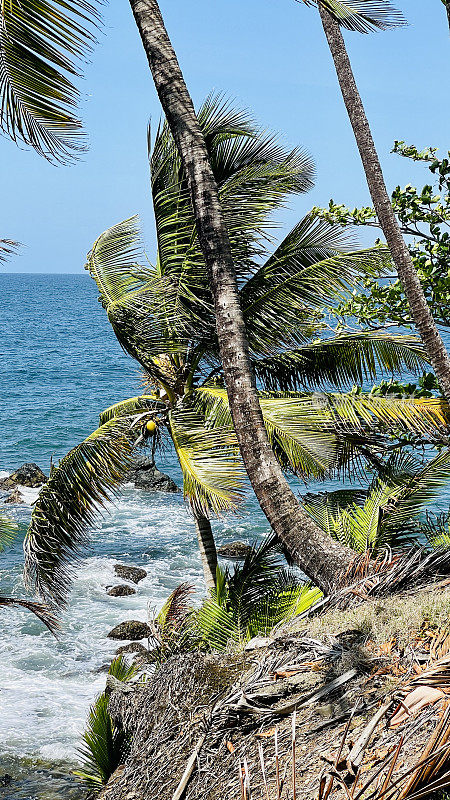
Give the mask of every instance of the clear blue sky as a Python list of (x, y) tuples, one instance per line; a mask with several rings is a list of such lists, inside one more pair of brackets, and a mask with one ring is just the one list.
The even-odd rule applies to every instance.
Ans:
[[(20, 255), (5, 266), (8, 272), (81, 272), (86, 251), (102, 230), (136, 212), (141, 213), (150, 258), (155, 249), (146, 152), (146, 127), (149, 117), (156, 123), (161, 112), (127, 0), (111, 0), (105, 8), (105, 28), (81, 85), (86, 98), (82, 112), (91, 147), (83, 162), (70, 167), (53, 168), (32, 151), (18, 150), (7, 138), (0, 138), (0, 236), (17, 239), (25, 245)], [(304, 146), (313, 156), (317, 166), (317, 184), (310, 194), (294, 198), (281, 221), (288, 228), (314, 204), (327, 205), (329, 198), (352, 205), (368, 202), (368, 192), (316, 10), (290, 0), (163, 0), (159, 2), (195, 103), (199, 104), (211, 89), (223, 91), (241, 105), (250, 108), (263, 125), (282, 132), (288, 144)], [(410, 23), (408, 28), (365, 36), (350, 33), (346, 36), (354, 68), (372, 125), (389, 186), (424, 180), (426, 172), (389, 153), (394, 139), (404, 139), (419, 146), (436, 145), (443, 151), (450, 149), (450, 42), (444, 8), (440, 0), (398, 0)]]

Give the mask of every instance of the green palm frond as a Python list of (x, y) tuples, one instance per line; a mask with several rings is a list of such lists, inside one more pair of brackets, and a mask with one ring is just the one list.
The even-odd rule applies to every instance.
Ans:
[(12, 240), (4, 239), (0, 239), (0, 263), (6, 261), (10, 256), (16, 252), (19, 245), (18, 243)]
[(422, 522), (420, 532), (426, 539), (433, 549), (443, 548), (450, 549), (450, 510), (436, 515), (427, 513), (426, 520)]
[[(238, 274), (252, 267), (255, 258), (261, 254), (266, 233), (273, 225), (268, 218), (273, 210), (283, 204), (287, 195), (306, 191), (311, 188), (314, 171), (311, 159), (298, 148), (288, 152), (281, 144), (278, 137), (261, 129), (248, 112), (236, 108), (220, 95), (210, 95), (198, 112), (198, 118), (204, 133), (211, 164), (218, 187), (221, 204), (229, 235), (233, 257)], [(150, 159), (153, 197), (162, 274), (179, 276), (181, 286), (190, 286), (191, 279), (198, 293), (200, 286), (207, 288), (204, 264), (196, 235), (195, 222), (178, 152), (166, 122), (158, 128)]]
[[(102, 786), (106, 784), (113, 773), (126, 757), (129, 744), (129, 738), (122, 728), (115, 725), (110, 716), (108, 709), (109, 699), (106, 694), (102, 693), (90, 708), (86, 728), (83, 734), (83, 743), (79, 750), (82, 761), (82, 769), (74, 771), (75, 775), (93, 791), (98, 792)], [(123, 658), (119, 657), (112, 662), (108, 673), (123, 682), (129, 681), (135, 673), (135, 669), (128, 666)]]
[[(450, 410), (446, 401), (438, 398), (413, 398), (380, 397), (369, 393), (281, 393), (260, 392), (260, 402), (264, 417), (285, 419), (286, 432), (304, 426), (307, 431), (326, 432), (338, 432), (343, 435), (372, 428), (391, 429), (392, 425), (421, 434), (445, 430), (450, 422)], [(231, 419), (226, 390), (220, 386), (204, 385), (195, 390), (197, 401), (205, 416), (208, 425), (227, 425)]]
[(18, 524), (0, 514), (0, 552), (4, 549), (11, 544), (18, 532), (19, 528)]
[(3, 0), (0, 7), (0, 129), (14, 141), (25, 142), (50, 161), (68, 162), (84, 148), (80, 122), (76, 114), (79, 95), (73, 81), (79, 74), (79, 64), (89, 55), (95, 42), (95, 30), (100, 21), (98, 8), (101, 2), (93, 3), (86, 0), (26, 0)]
[(254, 360), (253, 365), (256, 376), (268, 391), (294, 391), (309, 388), (332, 386), (340, 389), (370, 380), (375, 380), (380, 374), (393, 376), (405, 370), (413, 373), (422, 371), (427, 361), (422, 344), (417, 337), (411, 336), (390, 335), (382, 332), (370, 331), (351, 334), (344, 334), (325, 340), (307, 344), (295, 350), (264, 358)]
[(159, 409), (163, 410), (165, 408), (163, 404), (157, 401), (156, 397), (149, 395), (139, 395), (141, 396), (132, 397), (114, 404), (100, 413), (99, 420), (100, 427), (111, 420), (120, 417), (127, 417), (136, 414), (149, 412), (153, 412)]
[(202, 337), (214, 337), (214, 324), (212, 316), (192, 295), (183, 306), (180, 302), (179, 283), (162, 275), (159, 268), (141, 264), (145, 262), (138, 217), (133, 217), (107, 229), (97, 240), (88, 255), (86, 267), (96, 282), (102, 304), (107, 311), (109, 320), (122, 347), (145, 368), (146, 372), (157, 380), (165, 381), (159, 366), (160, 355), (180, 354), (184, 355), (193, 342)]
[(414, 472), (406, 475), (405, 483), (395, 498), (395, 501), (389, 504), (389, 511), (384, 518), (382, 527), (388, 532), (394, 530), (400, 530), (406, 526), (410, 520), (417, 519), (424, 510), (424, 506), (439, 497), (443, 490), (448, 484), (450, 480), (450, 449), (442, 451), (420, 469), (418, 463)]
[(349, 30), (364, 33), (368, 33), (375, 30), (385, 30), (406, 24), (403, 14), (398, 10), (387, 0), (297, 0), (309, 6), (323, 5), (341, 25)]
[(318, 311), (322, 306), (337, 302), (350, 294), (356, 282), (369, 273), (380, 276), (390, 268), (390, 256), (387, 248), (378, 247), (367, 250), (350, 251), (348, 233), (341, 227), (308, 215), (297, 224), (269, 258), (243, 286), (240, 293), (242, 307), (250, 346), (254, 352), (273, 353), (281, 346), (294, 347), (305, 342), (317, 326)]
[(59, 605), (63, 605), (71, 582), (72, 565), (87, 542), (89, 528), (93, 525), (98, 513), (114, 495), (129, 468), (133, 445), (140, 434), (140, 426), (132, 426), (133, 417), (114, 417), (88, 436), (85, 441), (70, 451), (53, 471), (48, 482), (44, 485), (34, 506), (31, 521), (24, 543), (26, 582), (34, 586), (40, 594), (51, 599)]
[(203, 418), (192, 410), (180, 410), (169, 412), (169, 430), (183, 473), (183, 485), (185, 497), (193, 507), (206, 514), (211, 510), (218, 513), (234, 509), (242, 499), (245, 471), (239, 453), (236, 437), (231, 426), (209, 429), (205, 426)]
[(139, 217), (136, 215), (113, 226), (102, 233), (95, 242), (87, 257), (85, 268), (94, 279), (97, 285), (103, 307), (107, 309), (112, 304), (131, 291), (142, 288), (145, 277), (150, 281), (152, 274), (150, 270), (142, 275), (143, 268), (140, 264), (144, 259)]
[(194, 625), (203, 644), (213, 649), (223, 650), (231, 644), (241, 645), (256, 635), (267, 635), (278, 625), (305, 611), (317, 602), (323, 596), (319, 589), (301, 583), (293, 573), (283, 567), (280, 550), (276, 538), (272, 537), (257, 546), (253, 546), (242, 564), (237, 565), (233, 573), (228, 570), (217, 569), (217, 585), (211, 596), (194, 615)]
[[(386, 546), (397, 547), (406, 542), (410, 543), (419, 536), (427, 535), (426, 526), (418, 521), (426, 505), (437, 498), (450, 480), (450, 451), (443, 451), (423, 467), (410, 453), (400, 452), (392, 456), (386, 464), (382, 475), (376, 477), (367, 492), (363, 503), (359, 490), (317, 495), (306, 495), (303, 499), (303, 506), (323, 531), (361, 553), (368, 549), (375, 552)], [(445, 541), (436, 536), (436, 542), (440, 547)], [(427, 538), (432, 539), (432, 533)]]

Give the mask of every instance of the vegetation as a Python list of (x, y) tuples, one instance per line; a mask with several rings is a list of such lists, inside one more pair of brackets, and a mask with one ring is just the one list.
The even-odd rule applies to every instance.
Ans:
[[(86, 729), (83, 735), (83, 744), (79, 751), (82, 761), (82, 769), (74, 771), (75, 775), (95, 793), (106, 783), (113, 773), (126, 757), (129, 739), (122, 729), (117, 727), (112, 720), (108, 711), (108, 697), (104, 691), (95, 701), (90, 710)], [(108, 673), (116, 679), (123, 682), (129, 681), (135, 673), (135, 669), (127, 665), (123, 657), (118, 657), (111, 663)]]
[[(427, 301), (437, 324), (446, 329), (450, 328), (449, 254), (450, 250), (450, 151), (447, 157), (439, 159), (434, 147), (419, 151), (416, 147), (397, 141), (394, 146), (393, 152), (401, 156), (427, 165), (434, 183), (425, 184), (420, 190), (410, 184), (403, 188), (397, 186), (391, 196), (392, 207), (398, 219), (403, 234), (412, 240), (408, 247), (415, 268), (419, 277)], [(357, 286), (351, 297), (342, 304), (338, 311), (343, 323), (352, 317), (362, 326), (376, 329), (391, 324), (402, 326), (413, 326), (413, 320), (406, 305), (402, 283), (395, 277), (379, 279), (366, 275), (359, 291)], [(344, 227), (349, 226), (380, 227), (375, 210), (370, 207), (350, 209), (331, 200), (328, 209), (315, 208), (312, 213), (332, 224), (340, 224)]]
[(324, 532), (343, 541), (354, 550), (361, 553), (369, 551), (375, 555), (387, 547), (395, 548), (422, 543), (427, 540), (435, 546), (441, 546), (447, 543), (446, 514), (436, 520), (431, 517), (424, 521), (424, 506), (437, 497), (450, 480), (450, 451), (445, 449), (425, 464), (406, 450), (400, 449), (387, 459), (381, 471), (377, 473), (367, 490), (347, 489), (304, 497), (304, 506)]
[[(386, 261), (386, 250), (354, 251), (338, 226), (304, 217), (272, 254), (267, 239), (272, 223), (270, 216), (288, 193), (308, 188), (312, 163), (299, 151), (285, 152), (273, 136), (261, 133), (245, 112), (239, 112), (216, 98), (209, 98), (199, 114), (220, 183), (220, 194), (240, 282), (240, 301), (247, 330), (252, 366), (260, 383), (259, 400), (268, 439), (281, 466), (304, 478), (351, 471), (355, 460), (382, 446), (383, 434), (395, 422), (402, 430), (424, 435), (441, 429), (448, 416), (440, 399), (384, 397), (366, 393), (324, 391), (333, 386), (342, 389), (378, 374), (424, 369), (424, 352), (414, 337), (388, 336), (383, 331), (327, 336), (327, 322), (318, 308), (325, 303), (339, 304), (361, 274), (378, 273)], [(86, 265), (100, 290), (100, 299), (121, 345), (143, 367), (147, 391), (141, 396), (122, 401), (101, 413), (100, 428), (64, 458), (38, 497), (26, 541), (27, 572), (42, 593), (62, 603), (68, 589), (70, 563), (83, 546), (97, 510), (118, 485), (128, 467), (133, 448), (147, 439), (162, 445), (169, 435), (183, 472), (185, 494), (196, 519), (208, 587), (215, 585), (217, 559), (208, 516), (235, 508), (243, 495), (244, 475), (224, 384), (213, 306), (187, 189), (180, 185), (180, 159), (166, 124), (159, 128), (151, 156), (152, 189), (159, 249), (154, 266), (145, 261), (136, 218), (107, 230), (95, 243)], [(311, 554), (311, 562), (302, 567), (322, 587), (323, 574)]]

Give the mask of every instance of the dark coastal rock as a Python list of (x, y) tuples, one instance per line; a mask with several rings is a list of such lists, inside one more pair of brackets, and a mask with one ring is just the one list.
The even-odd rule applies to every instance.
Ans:
[(38, 488), (48, 481), (47, 477), (35, 463), (27, 463), (18, 468), (18, 469), (9, 476), (0, 480), (0, 488), (3, 489), (14, 488), (19, 485), (34, 488)]
[(151, 634), (151, 630), (147, 624), (143, 622), (135, 620), (129, 620), (121, 623), (114, 628), (107, 634), (108, 638), (123, 640), (132, 640), (134, 641), (146, 638)]
[(224, 558), (239, 560), (244, 560), (248, 554), (251, 550), (250, 546), (240, 541), (236, 541), (222, 546), (218, 549), (218, 555)]
[(136, 590), (130, 586), (121, 584), (107, 588), (107, 593), (109, 596), (116, 597), (128, 596), (131, 595), (136, 594)]
[(144, 569), (130, 565), (127, 565), (118, 563), (114, 565), (114, 570), (116, 574), (122, 579), (131, 581), (136, 584), (138, 583), (147, 576), (147, 572)]
[(4, 787), (8, 786), (12, 783), (13, 777), (7, 773), (1, 776), (0, 777), (0, 787)]
[(25, 503), (25, 499), (21, 493), (18, 489), (15, 489), (4, 501), (4, 503), (11, 504), (21, 504)]
[(133, 654), (139, 654), (145, 655), (149, 652), (147, 648), (142, 644), (138, 641), (134, 641), (120, 647), (116, 651), (116, 656), (122, 655)]
[(169, 476), (159, 471), (152, 460), (145, 456), (136, 456), (133, 465), (125, 477), (125, 481), (133, 482), (135, 487), (146, 491), (153, 492), (159, 491), (169, 493), (175, 493), (181, 490)]

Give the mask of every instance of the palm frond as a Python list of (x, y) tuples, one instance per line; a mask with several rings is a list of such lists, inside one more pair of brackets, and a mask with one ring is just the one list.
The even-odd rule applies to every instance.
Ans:
[(387, 248), (378, 247), (367, 250), (351, 251), (349, 234), (341, 227), (307, 214), (292, 230), (269, 258), (243, 286), (240, 293), (241, 303), (250, 345), (254, 352), (264, 354), (277, 352), (279, 346), (294, 347), (305, 342), (317, 326), (318, 309), (325, 305), (334, 304), (350, 294), (356, 283), (366, 274), (383, 275), (390, 267), (390, 256)]
[(383, 528), (388, 532), (395, 529), (400, 530), (405, 527), (410, 520), (415, 519), (423, 512), (424, 506), (439, 497), (443, 490), (448, 484), (450, 480), (450, 449), (443, 450), (424, 466), (413, 473), (395, 498), (394, 502), (390, 503), (388, 512), (383, 522)]
[(145, 395), (133, 397), (114, 404), (100, 413), (99, 420), (100, 427), (111, 420), (120, 417), (127, 417), (133, 414), (137, 414), (164, 408), (164, 405), (156, 400), (155, 396)]
[(309, 388), (335, 387), (339, 389), (376, 379), (380, 375), (400, 375), (404, 369), (411, 373), (422, 372), (427, 360), (420, 340), (413, 336), (390, 335), (386, 333), (369, 331), (360, 333), (340, 335), (335, 337), (303, 346), (296, 350), (254, 360), (253, 365), (257, 377), (267, 391), (293, 391)]
[(161, 632), (164, 637), (169, 636), (183, 625), (187, 617), (191, 611), (189, 600), (194, 591), (193, 587), (186, 582), (179, 585), (171, 594), (156, 617), (156, 621)]
[(0, 7), (0, 129), (14, 141), (24, 142), (49, 160), (63, 163), (71, 160), (84, 148), (80, 121), (75, 113), (80, 95), (72, 79), (80, 76), (79, 65), (89, 55), (95, 42), (95, 30), (99, 24), (99, 3), (86, 0), (73, 0), (69, 3), (64, 0), (3, 0)]
[[(423, 435), (445, 431), (450, 423), (450, 410), (446, 401), (436, 398), (412, 398), (381, 397), (368, 393), (278, 393), (260, 392), (260, 401), (263, 415), (269, 428), (280, 422), (280, 440), (276, 443), (292, 461), (296, 469), (299, 465), (295, 450), (290, 453), (288, 439), (302, 447), (313, 457), (322, 440), (325, 447), (323, 458), (329, 465), (333, 451), (339, 455), (335, 433), (342, 437), (360, 431), (367, 433), (370, 429), (383, 431), (390, 430), (394, 426)], [(196, 389), (195, 398), (209, 426), (231, 424), (231, 418), (226, 390), (218, 385), (204, 385)], [(281, 439), (284, 434), (287, 438), (285, 445)]]
[(0, 239), (0, 263), (5, 261), (13, 254), (14, 254), (19, 246), (19, 243), (12, 240), (4, 239)]
[[(277, 136), (261, 129), (248, 112), (236, 108), (221, 95), (209, 95), (198, 113), (199, 123), (203, 130), (211, 164), (218, 187), (223, 212), (229, 235), (232, 252), (238, 275), (251, 268), (256, 257), (262, 253), (261, 245), (271, 224), (268, 219), (271, 212), (283, 203), (287, 195), (311, 189), (314, 170), (311, 159), (298, 148), (288, 152), (282, 145)], [(204, 264), (197, 238), (189, 195), (178, 152), (166, 122), (159, 126), (150, 158), (153, 197), (162, 274), (178, 275), (182, 286), (188, 286), (192, 280), (197, 290), (207, 286)]]
[(0, 514), (0, 552), (4, 549), (11, 544), (18, 532), (19, 528), (18, 524)]
[(192, 410), (180, 410), (170, 412), (169, 419), (169, 430), (183, 473), (184, 496), (194, 508), (207, 515), (210, 510), (219, 513), (236, 508), (242, 497), (245, 474), (233, 428), (229, 426), (222, 428), (216, 427), (212, 429), (205, 428), (204, 419)]
[(310, 6), (322, 5), (341, 25), (349, 30), (361, 33), (367, 33), (377, 30), (384, 30), (397, 27), (406, 24), (403, 14), (398, 10), (387, 0), (299, 0)]
[[(115, 725), (110, 716), (108, 709), (109, 699), (106, 694), (102, 693), (90, 708), (86, 729), (83, 734), (83, 743), (79, 750), (82, 761), (82, 769), (74, 771), (74, 775), (81, 779), (92, 791), (98, 792), (102, 786), (106, 784), (113, 773), (126, 757), (129, 742), (129, 738), (122, 728)], [(135, 669), (128, 666), (123, 658), (119, 657), (112, 662), (108, 673), (123, 682), (129, 681), (135, 673)]]
[(48, 629), (56, 637), (60, 627), (58, 619), (52, 608), (48, 605), (29, 600), (19, 599), (20, 598), (0, 597), (0, 606), (7, 607), (17, 607), (26, 609), (35, 615)]
[(140, 434), (140, 426), (132, 427), (132, 417), (114, 417), (99, 428), (82, 443), (70, 451), (53, 471), (48, 482), (44, 485), (34, 506), (30, 525), (24, 542), (25, 560), (25, 577), (28, 584), (34, 586), (40, 594), (51, 599), (63, 606), (71, 583), (72, 565), (77, 559), (87, 542), (89, 529), (94, 523), (98, 513), (115, 494), (130, 465), (133, 444)]

